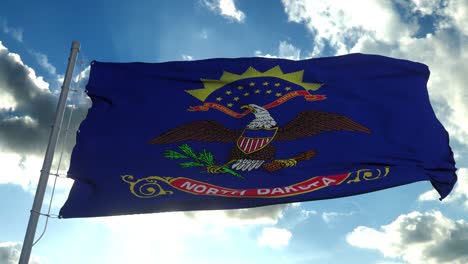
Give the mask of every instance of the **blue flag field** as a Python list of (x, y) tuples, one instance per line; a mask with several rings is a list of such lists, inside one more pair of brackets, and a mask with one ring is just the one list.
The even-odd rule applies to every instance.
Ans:
[(447, 133), (436, 117), (431, 106), (426, 86), (429, 76), (429, 67), (420, 63), (374, 55), (352, 54), (342, 56), (296, 61), (266, 58), (244, 58), (156, 63), (115, 63), (93, 62), (87, 89), (92, 102), (87, 117), (81, 124), (68, 175), (75, 180), (69, 196), (60, 213), (61, 218), (90, 217), (176, 211), (247, 208), (275, 204), (336, 198), (365, 193), (421, 181), (430, 181), (442, 199), (450, 193), (457, 179), (455, 165)]

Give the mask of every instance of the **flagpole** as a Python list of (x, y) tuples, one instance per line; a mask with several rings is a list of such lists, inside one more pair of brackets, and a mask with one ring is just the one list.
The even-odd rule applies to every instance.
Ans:
[(77, 57), (80, 47), (80, 43), (74, 40), (72, 43), (70, 55), (68, 62), (66, 73), (63, 84), (57, 107), (56, 114), (45, 155), (43, 164), (37, 188), (32, 208), (30, 212), (30, 216), (24, 240), (20, 257), (19, 264), (28, 264), (30, 257), (42, 205), (46, 189), (51, 167), (60, 129), (61, 122), (63, 118), (70, 85)]

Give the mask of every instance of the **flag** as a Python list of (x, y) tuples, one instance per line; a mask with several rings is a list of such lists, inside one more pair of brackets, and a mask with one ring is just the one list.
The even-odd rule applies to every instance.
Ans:
[(118, 63), (92, 62), (87, 92), (93, 103), (77, 134), (77, 142), (72, 154), (69, 175), (74, 181), (68, 199), (60, 211), (60, 217), (67, 218), (105, 216), (175, 211), (247, 208), (267, 205), (343, 197), (375, 191), (420, 181), (430, 181), (443, 199), (448, 195), (456, 181), (456, 169), (447, 133), (436, 117), (431, 106), (426, 86), (429, 75), (428, 67), (420, 63), (374, 55), (352, 54), (343, 56), (296, 61), (267, 58), (242, 58), (156, 63)]

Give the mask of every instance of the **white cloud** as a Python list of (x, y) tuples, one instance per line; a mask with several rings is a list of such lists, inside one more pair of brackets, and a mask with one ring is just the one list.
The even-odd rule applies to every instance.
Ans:
[[(36, 188), (44, 156), (45, 149), (50, 131), (50, 126), (54, 117), (57, 101), (57, 96), (51, 93), (47, 84), (41, 77), (37, 77), (34, 70), (23, 63), (19, 54), (11, 53), (0, 41), (0, 166), (4, 172), (0, 176), (0, 184), (14, 184), (19, 185), (26, 191), (33, 192)], [(70, 153), (75, 141), (75, 137), (69, 135), (64, 144), (64, 133), (75, 133), (89, 106), (89, 102), (85, 103), (85, 100), (79, 100), (77, 107), (69, 106), (65, 112), (64, 121), (66, 127), (71, 108), (74, 108), (72, 122), (68, 131), (62, 129), (57, 147), (56, 157), (51, 171), (55, 174), (58, 163), (58, 156), (63, 152), (59, 174), (64, 174), (69, 162)], [(58, 180), (56, 196), (63, 200), (70, 187), (70, 181)]]
[(32, 50), (28, 51), (35, 57), (39, 65), (48, 71), (50, 74), (55, 75), (56, 75), (56, 68), (48, 61), (48, 57), (44, 54)]
[(97, 218), (89, 219), (89, 221), (100, 223), (111, 232), (111, 241), (119, 241), (119, 245), (126, 250), (121, 254), (123, 263), (146, 263), (154, 257), (156, 251), (158, 260), (171, 260), (172, 263), (184, 263), (184, 253), (189, 242), (189, 238), (208, 235), (202, 224), (195, 220), (185, 216), (180, 212), (175, 213), (167, 213), (110, 217)]
[[(457, 171), (458, 180), (455, 186), (450, 195), (445, 198), (442, 202), (445, 203), (460, 203), (464, 204), (465, 208), (468, 209), (468, 168), (462, 168)], [(430, 190), (420, 195), (418, 199), (420, 201), (428, 201), (439, 200), (439, 196), (435, 190)]]
[(301, 215), (308, 218), (309, 217), (315, 215), (317, 215), (317, 211), (313, 210), (306, 210), (302, 209), (301, 211)]
[(24, 71), (30, 79), (27, 81), (32, 81), (36, 86), (38, 88), (44, 90), (48, 90), (49, 88), (49, 84), (44, 80), (42, 76), (36, 76), (36, 73), (33, 68), (30, 67), (24, 64), (19, 54), (9, 52), (7, 48), (3, 46), (2, 42), (0, 40), (0, 55), (3, 55), (5, 60), (9, 60), (11, 63), (15, 63), (22, 67)]
[(439, 11), (442, 15), (446, 16), (449, 21), (448, 24), (449, 28), (452, 24), (457, 30), (462, 31), (465, 36), (468, 36), (468, 7), (467, 9), (468, 4), (466, 0), (451, 0), (449, 1), (443, 1), (447, 3), (446, 4), (445, 8), (441, 8)]
[(380, 261), (374, 264), (404, 264), (406, 263), (400, 262), (391, 261), (387, 261), (383, 260), (385, 261)]
[(355, 213), (353, 212), (346, 213), (334, 212), (323, 212), (321, 216), (324, 222), (329, 223), (330, 223), (337, 220), (339, 218), (353, 215)]
[[(185, 257), (188, 253), (188, 247), (193, 248), (192, 244), (202, 239), (207, 243), (221, 241), (225, 243), (238, 243), (237, 241), (244, 243), (250, 243), (277, 249), (285, 247), (291, 238), (290, 232), (285, 229), (274, 228), (265, 230), (263, 236), (256, 241), (252, 239), (250, 234), (256, 229), (268, 225), (276, 224), (283, 215), (285, 208), (297, 208), (297, 205), (275, 205), (248, 209), (185, 212), (165, 213), (95, 218), (88, 220), (102, 224), (111, 231), (111, 241), (119, 241), (119, 246), (126, 248), (122, 257), (123, 261), (143, 263), (156, 253), (161, 260), (170, 259), (172, 263), (186, 263)], [(311, 211), (307, 211), (307, 215), (314, 213)], [(136, 245), (134, 241), (140, 241)]]
[(0, 152), (0, 162), (3, 173), (0, 177), (0, 184), (15, 184), (20, 185), (23, 189), (28, 190), (33, 190), (37, 184), (38, 177), (40, 173), (40, 169), (42, 164), (42, 159), (36, 156), (28, 156), (22, 155), (18, 153), (8, 152)]
[[(0, 184), (13, 184), (21, 186), (26, 191), (32, 195), (36, 190), (43, 161), (43, 157), (31, 155), (23, 155), (18, 153), (8, 152), (0, 152), (0, 165), (2, 169), (2, 174), (0, 177)], [(52, 206), (56, 209), (61, 207), (67, 199), (72, 183), (71, 179), (58, 178), (56, 183)], [(50, 176), (48, 183), (49, 186), (47, 190), (49, 192), (52, 190), (53, 181), (55, 176)], [(44, 205), (49, 205), (50, 199), (50, 193), (46, 193), (44, 201)], [(64, 174), (65, 170), (58, 172)], [(52, 173), (56, 173), (56, 170), (53, 170)]]
[[(16, 242), (0, 242), (0, 263), (3, 264), (17, 264), (19, 260), (21, 252), (22, 243)], [(38, 264), (45, 263), (44, 260), (36, 256), (31, 256), (30, 259), (29, 264)]]
[[(453, 138), (458, 140), (461, 144), (468, 144), (468, 107), (465, 102), (468, 100), (468, 91), (465, 87), (468, 80), (466, 73), (468, 70), (468, 49), (463, 48), (463, 39), (468, 42), (468, 36), (460, 36), (454, 35), (448, 30), (437, 32), (434, 35), (430, 34), (423, 38), (409, 38), (401, 39), (398, 46), (389, 46), (381, 41), (369, 38), (362, 38), (351, 51), (354, 52), (366, 52), (375, 53), (418, 61), (427, 64), (432, 72), (428, 85), (431, 102), (443, 105), (446, 109), (436, 109), (436, 113), (439, 117)], [(440, 110), (444, 110), (443, 114)]]
[(278, 55), (266, 54), (259, 50), (255, 51), (255, 56), (261, 57), (272, 58), (280, 58), (294, 60), (300, 60), (301, 52), (301, 50), (290, 43), (289, 43), (285, 41), (280, 41), (278, 48)]
[(379, 250), (385, 257), (392, 258), (400, 258), (412, 264), (463, 264), (468, 262), (468, 233), (468, 223), (463, 220), (455, 221), (446, 217), (440, 211), (433, 211), (424, 213), (417, 212), (401, 215), (394, 221), (388, 225), (383, 226), (378, 230), (369, 227), (361, 226), (357, 227), (350, 233), (346, 237), (348, 243), (355, 247)]
[(16, 101), (12, 95), (8, 94), (5, 93), (0, 96), (0, 111), (2, 111), (13, 110), (16, 106)]
[(202, 4), (204, 5), (210, 10), (214, 12), (218, 13), (226, 18), (240, 23), (244, 22), (245, 18), (245, 14), (240, 10), (237, 9), (234, 0), (202, 0)]
[[(0, 114), (0, 123), (2, 126), (0, 133), (0, 150), (6, 151), (7, 149), (20, 152), (24, 150), (38, 151), (42, 146), (50, 128), (50, 123), (40, 128), (31, 126), (31, 124), (49, 120), (49, 116), (53, 114), (55, 98), (50, 92), (48, 88), (48, 84), (40, 77), (36, 77), (34, 70), (23, 63), (19, 55), (8, 51), (0, 41), (0, 96), (0, 100), (4, 105)], [(34, 122), (27, 122), (31, 120)]]
[(388, 261), (382, 261), (375, 263), (378, 264), (406, 264), (401, 262), (396, 262), (390, 261), (392, 262)]
[(283, 217), (284, 210), (291, 205), (285, 204), (279, 204), (277, 205), (265, 206), (261, 207), (242, 209), (224, 210), (202, 211), (197, 211), (185, 212), (184, 214), (189, 217), (205, 223), (215, 224), (219, 226), (232, 226), (253, 225), (276, 224), (279, 219)]
[(437, 12), (438, 9), (442, 7), (442, 1), (440, 0), (413, 0), (411, 1), (412, 7), (412, 11), (415, 12), (419, 12), (423, 15), (431, 15)]
[[(436, 108), (436, 113), (449, 132), (452, 138), (468, 146), (468, 91), (465, 87), (468, 82), (468, 50), (466, 44), (468, 40), (468, 13), (466, 0), (448, 0), (443, 2), (423, 1), (415, 1), (411, 3), (404, 1), (396, 1), (403, 6), (399, 13), (391, 1), (378, 1), (370, 0), (362, 1), (358, 4), (352, 1), (303, 0), (299, 1), (283, 0), (284, 9), (290, 22), (305, 24), (314, 38), (314, 46), (311, 53), (312, 58), (323, 52), (327, 44), (339, 54), (358, 52), (372, 53), (413, 60), (427, 64), (432, 73), (428, 84), (431, 101), (444, 107)], [(422, 13), (429, 13), (436, 12), (438, 16), (433, 22), (434, 31), (424, 36), (416, 36), (422, 26), (414, 16), (415, 11)]]
[(74, 82), (78, 82), (77, 83), (83, 80), (83, 79), (87, 80), (89, 77), (90, 72), (91, 68), (92, 67), (88, 66), (86, 67), (80, 72), (75, 76), (74, 81)]
[(200, 38), (203, 39), (208, 39), (208, 30), (206, 29), (202, 29), (202, 30), (199, 35)]
[(287, 42), (283, 41), (281, 41), (279, 45), (279, 51), (278, 53), (279, 57), (294, 60), (299, 60), (300, 58), (300, 49), (297, 48), (291, 44)]
[(256, 50), (254, 53), (255, 56), (258, 57), (273, 58), (278, 58), (278, 56), (276, 55), (269, 54), (265, 54), (260, 50)]
[(5, 20), (0, 20), (0, 26), (2, 31), (6, 34), (10, 35), (11, 37), (19, 42), (23, 42), (23, 29), (19, 28), (10, 27)]
[(181, 56), (183, 60), (188, 61), (192, 61), (193, 60), (193, 56), (188, 55), (184, 54), (181, 55)]
[(371, 35), (391, 43), (401, 38), (401, 37), (410, 35), (416, 31), (417, 27), (414, 25), (403, 24), (393, 7), (391, 1), (383, 1), (367, 0), (357, 3), (352, 1), (326, 0), (282, 0), (283, 5), (289, 21), (297, 23), (304, 23), (307, 27), (314, 35), (314, 46), (311, 56), (314, 57), (322, 52), (327, 43), (337, 50), (338, 55), (348, 53), (351, 44), (364, 35)]
[[(118, 241), (119, 247), (126, 248), (122, 255), (122, 263), (146, 263), (156, 255), (158, 260), (168, 260), (172, 263), (186, 263), (189, 247), (193, 249), (193, 244), (201, 240), (208, 244), (220, 241), (224, 243), (239, 241), (248, 241), (254, 245), (255, 241), (250, 239), (249, 233), (255, 228), (263, 225), (276, 223), (271, 217), (255, 218), (263, 213), (272, 215), (270, 211), (282, 211), (277, 207), (263, 207), (258, 209), (240, 210), (164, 213), (95, 218), (86, 219), (92, 222), (101, 224), (111, 232), (111, 241)], [(287, 241), (283, 231), (279, 231), (277, 246), (283, 247)]]
[(285, 215), (281, 217), (281, 223), (283, 227), (287, 228), (292, 230), (293, 229), (297, 226), (304, 223), (310, 219), (315, 216), (318, 216), (318, 212), (314, 210), (310, 210), (304, 209), (301, 203), (292, 203), (286, 208), (282, 214), (284, 214)]
[[(419, 201), (433, 201), (438, 200), (440, 196), (437, 192), (437, 191), (433, 189), (431, 190), (426, 192), (420, 195), (418, 198)], [(453, 192), (448, 196), (450, 197), (454, 194)], [(444, 201), (446, 201), (447, 197)]]
[(260, 246), (265, 246), (269, 247), (273, 249), (280, 249), (286, 247), (289, 243), (290, 240), (292, 236), (292, 233), (286, 229), (273, 227), (265, 227), (267, 228), (263, 228), (262, 233), (258, 238), (256, 243)]

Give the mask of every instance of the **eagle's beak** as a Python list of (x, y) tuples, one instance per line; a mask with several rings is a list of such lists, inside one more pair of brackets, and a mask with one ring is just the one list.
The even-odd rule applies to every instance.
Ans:
[(244, 109), (248, 109), (253, 113), (255, 113), (255, 109), (252, 107), (248, 105), (244, 105), (239, 108)]

